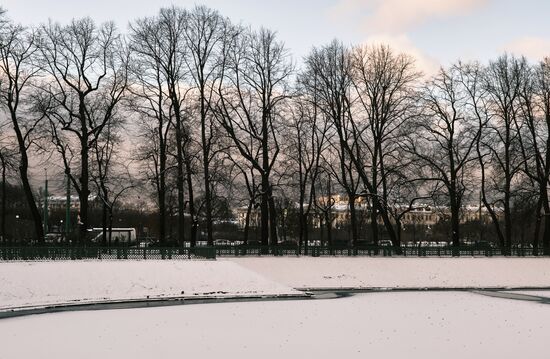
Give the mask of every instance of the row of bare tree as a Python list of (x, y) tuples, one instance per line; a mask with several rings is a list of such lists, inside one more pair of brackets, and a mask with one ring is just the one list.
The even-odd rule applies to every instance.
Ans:
[[(533, 202), (536, 224), (532, 238), (537, 248), (541, 239), (545, 253), (550, 255), (550, 202), (548, 191), (550, 172), (550, 58), (532, 65), (525, 58), (504, 55), (486, 65), (459, 62), (428, 78), (416, 69), (414, 59), (384, 46), (347, 47), (335, 40), (325, 46), (314, 48), (298, 69), (275, 32), (265, 29), (255, 30), (232, 23), (216, 11), (199, 5), (191, 10), (174, 7), (161, 9), (157, 15), (132, 21), (126, 35), (120, 34), (112, 22), (97, 26), (91, 19), (74, 20), (68, 25), (52, 23), (29, 29), (0, 17), (0, 99), (3, 116), (0, 121), (0, 155), (3, 184), (9, 171), (16, 169), (35, 223), (36, 239), (45, 238), (29, 172), (35, 157), (61, 170), (79, 195), (81, 229), (88, 228), (88, 200), (95, 194), (104, 205), (103, 228), (112, 226), (113, 206), (131, 189), (148, 192), (159, 213), (159, 241), (190, 241), (193, 247), (200, 234), (199, 223), (204, 223), (206, 240), (211, 245), (220, 202), (246, 207), (245, 241), (255, 212), (259, 214), (261, 243), (278, 244), (277, 199), (284, 198), (298, 207), (299, 243), (307, 245), (313, 212), (322, 219), (330, 242), (336, 193), (346, 195), (353, 244), (365, 236), (358, 231), (357, 203), (369, 203), (370, 239), (376, 244), (383, 233), (399, 248), (404, 216), (421, 203), (429, 202), (444, 208), (451, 224), (450, 241), (459, 246), (463, 207), (479, 201), (489, 215), (499, 243), (504, 249), (512, 247), (514, 206)], [(177, 216), (177, 238), (169, 238), (166, 227), (168, 217)]]

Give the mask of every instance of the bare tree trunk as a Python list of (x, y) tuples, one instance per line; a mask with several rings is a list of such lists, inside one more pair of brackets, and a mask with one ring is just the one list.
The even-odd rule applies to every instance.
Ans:
[(113, 223), (113, 209), (111, 208), (109, 208), (109, 212), (108, 229), (108, 245), (110, 246), (112, 245), (112, 241)]
[(299, 126), (297, 126), (297, 140), (298, 170), (299, 184), (298, 182), (299, 194), (299, 237), (298, 244), (299, 248), (302, 248), (304, 236), (304, 217), (305, 215), (304, 210), (305, 192), (306, 188), (305, 177), (303, 167), (303, 155), (302, 140)]
[(542, 207), (542, 200), (540, 196), (537, 202), (535, 226), (532, 244), (533, 248), (533, 255), (537, 256), (539, 252), (539, 244), (540, 232), (542, 217), (541, 213)]
[(349, 195), (349, 199), (348, 204), (349, 202), (350, 217), (350, 221), (352, 236), (352, 246), (355, 247), (357, 246), (358, 237), (357, 218), (355, 203), (355, 201), (356, 197), (350, 194), (347, 195)]
[(260, 209), (261, 215), (261, 242), (263, 246), (269, 245), (269, 207), (268, 203), (269, 199), (268, 190), (269, 185), (267, 175), (263, 173), (262, 176), (262, 180), (261, 191), (262, 189)]
[(250, 217), (253, 205), (253, 200), (251, 199), (248, 204), (247, 209), (245, 220), (245, 224), (243, 236), (243, 241), (244, 245), (248, 245), (249, 234), (250, 224)]
[(190, 241), (190, 246), (195, 248), (196, 244), (198, 226), (198, 222), (196, 217), (194, 199), (194, 194), (192, 177), (191, 160), (187, 157), (185, 161), (188, 195), (189, 212), (192, 222), (191, 226)]
[[(185, 207), (184, 198), (184, 177), (183, 170), (184, 162), (183, 147), (182, 125), (179, 113), (176, 117), (176, 135), (177, 157), (177, 186), (178, 208), (177, 242), (180, 246), (184, 246), (185, 236), (184, 211)], [(175, 110), (176, 112), (180, 112), (178, 105)]]
[[(328, 245), (330, 249), (330, 253), (332, 254), (332, 249), (333, 245), (332, 238), (332, 228), (331, 207), (333, 206), (329, 206), (325, 212), (325, 218), (327, 229), (327, 239)], [(333, 204), (332, 197), (332, 188), (331, 179), (329, 175), (327, 187), (327, 191), (329, 198), (329, 203)]]
[(306, 215), (305, 220), (305, 224), (303, 236), (304, 252), (304, 254), (308, 255), (307, 254), (308, 247), (309, 243), (309, 215)]
[(373, 200), (372, 202), (370, 214), (370, 222), (372, 241), (375, 246), (377, 246), (379, 242), (378, 234), (379, 234), (377, 219), (378, 217), (377, 211), (376, 201)]
[[(480, 140), (481, 136), (479, 136), (477, 140), (476, 146), (477, 156), (479, 163), (481, 171), (481, 180), (480, 178), (481, 188), (480, 190), (481, 194), (481, 199), (483, 204), (489, 213), (496, 232), (500, 247), (503, 249), (505, 248), (505, 241), (504, 236), (502, 232), (498, 217), (493, 209), (487, 199), (486, 192), (486, 171), (485, 167), (484, 158), (481, 152), (480, 145)], [(480, 129), (483, 127), (480, 123)]]
[(510, 193), (511, 189), (511, 181), (507, 177), (505, 181), (504, 194), (504, 215), (505, 243), (506, 254), (510, 256), (511, 246), (512, 235), (511, 202), (511, 197)]
[(158, 185), (157, 192), (159, 207), (159, 243), (164, 244), (166, 241), (166, 227), (167, 223), (166, 208), (166, 162), (167, 158), (166, 153), (165, 139), (163, 139), (163, 129), (160, 125), (158, 129), (159, 134), (160, 144), (159, 166), (158, 181)]
[(107, 205), (104, 203), (102, 207), (102, 237), (101, 241), (102, 245), (106, 245), (107, 244), (108, 226), (107, 218), (107, 214), (108, 208), (107, 210)]
[(452, 233), (451, 235), (452, 243), (454, 247), (460, 247), (460, 217), (459, 219), (460, 213), (460, 205), (459, 200), (456, 191), (455, 179), (456, 175), (455, 176), (454, 171), (451, 175), (451, 181), (449, 193), (450, 200), (451, 220), (451, 229)]
[(451, 224), (451, 229), (452, 233), (451, 236), (453, 248), (455, 249), (453, 252), (453, 256), (459, 256), (459, 252), (458, 249), (460, 245), (460, 221), (459, 217), (460, 213), (460, 206), (457, 202), (457, 195), (454, 188), (454, 181), (451, 186), (450, 196)]
[(327, 235), (327, 242), (328, 246), (332, 249), (332, 223), (331, 216), (330, 212), (331, 212), (330, 208), (324, 211), (324, 219), (326, 227)]
[(203, 154), (203, 177), (204, 185), (206, 218), (207, 240), (209, 246), (213, 246), (213, 235), (212, 212), (212, 199), (210, 179), (210, 144), (207, 138), (206, 129), (206, 120), (205, 96), (204, 84), (201, 85), (201, 96), (200, 100), (201, 112), (201, 134)]
[(90, 192), (89, 189), (89, 156), (88, 133), (84, 107), (81, 105), (81, 110), (82, 122), (81, 151), (80, 150), (81, 160), (81, 171), (79, 179), (80, 185), (80, 191), (78, 192), (80, 203), (80, 224), (78, 240), (81, 242), (86, 240), (86, 235), (89, 223), (88, 222), (88, 201)]
[(27, 203), (31, 211), (31, 214), (33, 218), (35, 238), (39, 243), (44, 243), (44, 235), (41, 217), (31, 188), (28, 176), (28, 160), (26, 154), (21, 156), (20, 167), (19, 166), (20, 177), (23, 187), (24, 192), (27, 200)]
[(1, 237), (5, 244), (7, 240), (6, 235), (6, 206), (7, 208), (6, 201), (6, 178), (7, 164), (3, 154), (0, 151), (0, 158), (2, 166), (1, 187), (0, 191), (2, 200), (0, 208), (0, 239)]
[(271, 188), (271, 186), (269, 186), (268, 204), (269, 210), (269, 218), (270, 240), (270, 244), (274, 246), (278, 244), (277, 226), (276, 213), (276, 209), (274, 199)]
[(304, 197), (302, 189), (300, 189), (300, 195), (299, 202), (300, 200), (299, 207), (299, 236), (298, 245), (300, 249), (303, 245), (304, 237), (304, 232), (306, 231), (305, 226), (305, 217), (303, 201), (305, 200)]
[[(544, 217), (544, 228), (542, 245), (543, 249), (543, 255), (550, 255), (550, 207), (548, 202), (547, 193), (543, 201)], [(533, 247), (538, 249), (538, 235)]]

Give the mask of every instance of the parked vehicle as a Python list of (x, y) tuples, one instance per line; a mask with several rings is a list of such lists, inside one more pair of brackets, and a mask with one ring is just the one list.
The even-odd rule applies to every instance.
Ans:
[(225, 239), (216, 239), (218, 240), (214, 240), (214, 246), (232, 246), (233, 244), (234, 243), (230, 241)]
[(49, 233), (45, 235), (45, 243), (51, 244), (60, 243), (62, 238), (62, 235), (59, 233)]

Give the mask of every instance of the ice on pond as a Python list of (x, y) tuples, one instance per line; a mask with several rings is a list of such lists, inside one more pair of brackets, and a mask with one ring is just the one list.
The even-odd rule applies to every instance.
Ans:
[(108, 358), (115, 357), (134, 358), (217, 358), (224, 357), (245, 359), (250, 358), (417, 358), (547, 358), (548, 354), (545, 347), (550, 329), (550, 306), (538, 303), (489, 297), (469, 292), (403, 292), (399, 293), (370, 293), (335, 299), (188, 305), (172, 307), (64, 313), (42, 315), (0, 320), (0, 335), (4, 342), (1, 354), (7, 358)]

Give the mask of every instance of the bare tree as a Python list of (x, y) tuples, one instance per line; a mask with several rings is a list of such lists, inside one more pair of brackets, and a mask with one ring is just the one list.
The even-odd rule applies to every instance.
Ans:
[[(268, 245), (268, 238), (271, 238), (270, 244), (277, 244), (276, 213), (273, 191), (272, 172), (280, 150), (277, 121), (283, 101), (289, 97), (289, 78), (293, 71), (293, 66), (289, 59), (288, 53), (283, 44), (277, 41), (273, 32), (263, 29), (258, 32), (247, 31), (238, 36), (234, 36), (232, 45), (227, 47), (224, 52), (224, 66), (223, 79), (218, 88), (218, 101), (215, 113), (218, 119), (239, 152), (261, 175), (261, 238), (264, 245)], [(256, 153), (262, 157), (257, 158)]]
[[(319, 97), (319, 109), (331, 120), (337, 135), (339, 148), (342, 155), (340, 162), (343, 174), (346, 173), (346, 167), (342, 165), (351, 162), (364, 187), (364, 195), (370, 198), (382, 219), (389, 237), (398, 249), (400, 245), (392, 223), (387, 201), (378, 194), (365, 162), (365, 152), (363, 134), (364, 130), (354, 118), (352, 110), (353, 105), (352, 92), (352, 65), (349, 51), (338, 40), (320, 49), (314, 49), (305, 61), (310, 72), (316, 74), (318, 81), (308, 83), (311, 92), (317, 93)], [(348, 192), (350, 208), (356, 196), (352, 191)], [(348, 186), (350, 190), (354, 186)]]
[[(65, 26), (50, 23), (41, 27), (40, 32), (41, 39), (39, 44), (42, 66), (48, 75), (41, 86), (42, 96), (41, 109), (55, 128), (53, 140), (65, 164), (65, 170), (79, 196), (80, 202), (80, 219), (82, 232), (88, 227), (88, 202), (90, 194), (90, 152), (107, 124), (112, 120), (113, 114), (124, 95), (127, 85), (127, 54), (124, 44), (113, 23), (107, 23), (98, 27), (90, 18), (78, 19)], [(77, 156), (80, 169), (77, 178), (69, 165), (71, 161), (67, 156), (71, 146), (66, 143), (67, 139), (78, 143), (79, 149)], [(57, 136), (62, 131), (64, 136)]]
[(91, 163), (91, 180), (95, 185), (98, 197), (101, 201), (102, 205), (102, 220), (103, 244), (111, 244), (113, 223), (113, 216), (114, 210), (121, 197), (128, 191), (136, 186), (130, 172), (129, 164), (125, 163), (122, 155), (120, 151), (122, 140), (120, 133), (122, 121), (113, 120), (108, 123), (98, 139), (94, 143), (93, 153), (94, 157)]
[[(7, 177), (8, 171), (14, 167), (12, 159), (15, 156), (5, 143), (9, 141), (3, 135), (0, 139), (0, 154), (1, 176), (1, 182), (0, 195), (2, 199), (0, 207), (0, 240), (5, 243), (7, 239), (6, 236), (6, 217), (7, 201), (6, 197), (7, 193), (6, 189), (7, 183)], [(4, 34), (6, 29), (5, 28), (8, 22), (5, 16), (5, 11), (0, 6), (0, 34)], [(0, 133), (5, 133), (7, 128), (9, 127), (9, 122), (2, 121), (0, 124)], [(3, 39), (0, 42), (0, 53), (3, 53), (4, 44)]]
[[(314, 200), (314, 204), (319, 214), (319, 221), (321, 230), (322, 232), (322, 225), (325, 225), (327, 237), (327, 243), (331, 252), (333, 247), (333, 238), (332, 233), (333, 221), (332, 212), (336, 203), (332, 181), (332, 170), (329, 168), (333, 166), (331, 165), (326, 166), (324, 162), (319, 174), (318, 173), (317, 181), (313, 190), (315, 199)], [(321, 231), (321, 244), (323, 244), (322, 235)]]
[(525, 128), (521, 133), (520, 142), (524, 165), (524, 173), (534, 184), (533, 188), (537, 198), (537, 217), (534, 236), (534, 250), (538, 251), (541, 219), (544, 218), (543, 243), (542, 243), (544, 255), (550, 254), (550, 221), (548, 217), (550, 213), (550, 198), (548, 192), (548, 187), (550, 183), (550, 58), (546, 58), (535, 66), (525, 68), (525, 77), (519, 92), (520, 109), (519, 116)]
[(292, 117), (290, 120), (289, 138), (286, 139), (289, 146), (289, 154), (288, 158), (293, 169), (297, 168), (299, 219), (299, 247), (303, 246), (307, 249), (309, 238), (309, 229), (310, 217), (313, 213), (315, 187), (317, 183), (317, 178), (319, 174), (322, 155), (328, 145), (328, 140), (330, 123), (322, 113), (320, 114), (315, 103), (315, 96), (302, 95), (294, 101), (291, 108), (292, 112)]
[[(523, 161), (521, 153), (521, 145), (519, 113), (519, 97), (527, 66), (526, 60), (505, 55), (490, 64), (486, 70), (484, 85), (485, 89), (487, 110), (490, 114), (490, 119), (482, 125), (481, 140), (485, 154), (478, 155), (482, 169), (482, 198), (487, 211), (491, 214), (501, 246), (509, 252), (512, 241), (512, 204), (515, 194), (516, 181), (523, 167)], [(503, 224), (500, 223), (499, 217), (495, 210), (495, 205), (503, 207)], [(486, 175), (488, 168), (490, 172), (490, 178)]]
[(33, 117), (31, 100), (32, 91), (32, 82), (37, 76), (39, 69), (34, 63), (36, 49), (35, 45), (36, 37), (34, 31), (29, 31), (22, 26), (9, 23), (2, 26), (0, 34), (0, 95), (2, 108), (6, 111), (10, 119), (17, 143), (19, 159), (18, 163), (20, 179), (22, 184), (28, 205), (30, 209), (34, 224), (34, 239), (40, 242), (44, 241), (44, 232), (41, 217), (29, 179), (29, 150), (36, 139), (38, 128), (43, 121), (43, 116)]
[(357, 182), (354, 178), (353, 169), (354, 165), (350, 157), (352, 128), (351, 97), (351, 64), (348, 50), (339, 42), (335, 40), (328, 45), (319, 49), (314, 49), (306, 59), (306, 69), (300, 80), (305, 90), (316, 98), (315, 106), (330, 122), (337, 134), (336, 141), (331, 142), (332, 150), (328, 152), (336, 151), (338, 159), (338, 168), (332, 168), (333, 174), (347, 194), (351, 220), (352, 234), (352, 241), (356, 245), (358, 235), (355, 205), (357, 194)]
[(467, 104), (468, 96), (461, 80), (462, 69), (460, 63), (447, 69), (441, 69), (438, 75), (429, 82), (423, 92), (419, 105), (422, 112), (415, 122), (413, 131), (414, 135), (408, 137), (408, 148), (418, 159), (418, 163), (424, 170), (424, 180), (440, 182), (444, 189), (443, 195), (445, 204), (450, 209), (451, 229), (451, 241), (456, 248), (460, 245), (460, 221), (462, 205), (468, 191), (471, 191), (471, 180), (474, 174), (471, 163), (478, 160), (475, 156), (475, 146), (480, 132), (477, 128), (476, 118), (470, 114)]
[(213, 245), (212, 208), (212, 194), (210, 164), (213, 160), (215, 140), (214, 122), (210, 114), (211, 108), (210, 104), (215, 88), (215, 84), (220, 72), (219, 54), (227, 37), (227, 32), (230, 27), (229, 21), (223, 17), (216, 11), (203, 6), (197, 6), (189, 12), (185, 33), (187, 50), (190, 54), (186, 59), (189, 72), (194, 88), (199, 109), (201, 147), (204, 190), (207, 237), (208, 244)]
[(378, 224), (379, 212), (384, 210), (378, 203), (390, 210), (387, 205), (390, 201), (389, 183), (395, 173), (392, 169), (400, 159), (399, 150), (399, 144), (405, 133), (406, 123), (414, 114), (412, 103), (415, 95), (414, 88), (420, 76), (414, 65), (414, 59), (404, 54), (395, 54), (388, 46), (381, 45), (372, 47), (366, 46), (355, 47), (352, 51), (352, 81), (357, 97), (358, 114), (354, 120), (354, 131), (358, 132), (357, 152), (365, 166), (364, 170), (369, 172), (372, 189), (367, 195), (380, 199), (372, 202), (370, 225), (374, 243), (378, 243)]
[[(186, 151), (189, 135), (186, 129), (185, 119), (186, 95), (190, 91), (185, 82), (187, 74), (186, 59), (187, 53), (185, 32), (189, 16), (187, 12), (181, 9), (173, 7), (161, 9), (157, 17), (140, 19), (131, 25), (131, 45), (136, 65), (134, 69), (134, 75), (140, 86), (134, 93), (141, 101), (137, 106), (146, 106), (150, 109), (154, 109), (154, 117), (159, 124), (158, 129), (159, 148), (161, 152), (159, 156), (159, 175), (158, 182), (161, 231), (161, 242), (164, 242), (165, 211), (164, 207), (166, 187), (167, 138), (169, 129), (173, 128), (175, 132), (176, 170), (176, 178), (178, 209), (177, 240), (181, 245), (184, 240), (184, 214), (185, 210), (184, 193), (185, 182), (184, 173), (184, 168), (189, 161)], [(191, 207), (193, 212), (193, 189), (191, 185), (189, 189)], [(194, 235), (191, 240), (194, 246)]]
[[(246, 190), (246, 205), (245, 222), (243, 232), (243, 243), (248, 245), (252, 211), (258, 207), (258, 199), (260, 192), (260, 190), (257, 178), (258, 174), (254, 167), (249, 166), (246, 160), (241, 157), (236, 149), (231, 149), (227, 154), (227, 158), (232, 164), (231, 173), (236, 173), (232, 182), (231, 192), (242, 192), (235, 189), (238, 187), (237, 183), (244, 183), (244, 187)], [(259, 155), (258, 150), (255, 154), (255, 161), (258, 161)]]
[(0, 141), (0, 169), (1, 173), (0, 192), (0, 197), (2, 198), (0, 208), (0, 240), (5, 243), (7, 239), (6, 234), (7, 195), (7, 178), (10, 173), (15, 171), (15, 161), (13, 161), (16, 153), (8, 147), (4, 146)]

